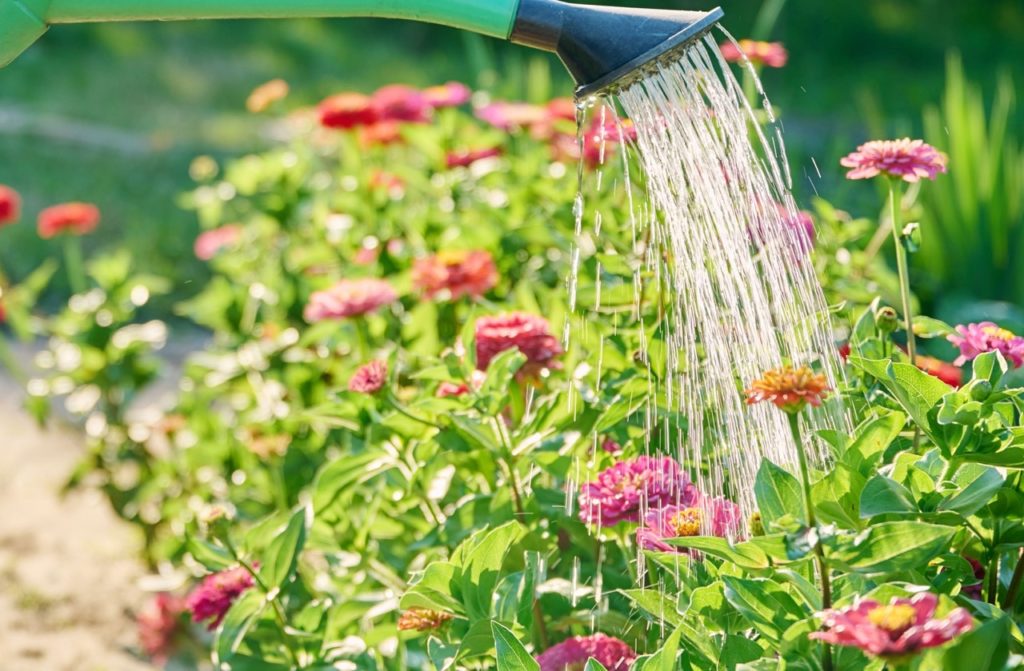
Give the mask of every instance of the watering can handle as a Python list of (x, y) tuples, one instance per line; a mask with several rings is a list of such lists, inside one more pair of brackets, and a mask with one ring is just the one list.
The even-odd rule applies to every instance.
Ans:
[(6, 65), (36, 40), (53, 24), (121, 21), (176, 20), (249, 18), (304, 18), (371, 17), (407, 19), (450, 26), (503, 39), (510, 37), (521, 0), (0, 0), (0, 68)]

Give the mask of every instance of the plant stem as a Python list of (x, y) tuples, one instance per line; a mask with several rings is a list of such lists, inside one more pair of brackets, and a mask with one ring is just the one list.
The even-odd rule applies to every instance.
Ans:
[(989, 563), (988, 574), (989, 581), (987, 599), (989, 604), (996, 605), (998, 601), (999, 575), (999, 564), (1000, 556), (997, 548), (999, 544), (1000, 528), (999, 519), (994, 520), (993, 539), (990, 548), (992, 555)]
[[(799, 415), (795, 413), (787, 413), (790, 428), (797, 452), (802, 484), (807, 523), (809, 527), (815, 531), (814, 550), (821, 580), (822, 605), (824, 610), (832, 607), (829, 571), (822, 546), (812, 499), (810, 478), (808, 464), (799, 426)], [(832, 671), (833, 666), (831, 648), (826, 643), (823, 647), (823, 671)]]
[(1022, 550), (1017, 562), (1016, 566), (1005, 596), (1002, 603), (1002, 609), (1005, 611), (1013, 611), (1022, 580), (1024, 580), (1024, 550)]
[(941, 478), (942, 482), (950, 482), (953, 478), (958, 470), (960, 465), (956, 459), (950, 458), (944, 471)]
[[(901, 297), (907, 341), (907, 349), (911, 364), (916, 366), (916, 341), (913, 329), (913, 317), (911, 305), (909, 272), (906, 249), (901, 238), (902, 230), (900, 223), (901, 206), (900, 208), (901, 189), (897, 179), (890, 177), (889, 182), (891, 221), (900, 286)], [(921, 428), (915, 425), (913, 448), (916, 453), (921, 437)]]
[(70, 287), (74, 294), (84, 293), (87, 287), (80, 237), (72, 234), (63, 234), (63, 251), (66, 271)]
[(385, 395), (386, 400), (391, 407), (404, 416), (418, 423), (431, 427), (439, 429), (440, 427), (435, 423), (417, 415), (405, 407), (397, 398), (392, 391), (388, 390)]

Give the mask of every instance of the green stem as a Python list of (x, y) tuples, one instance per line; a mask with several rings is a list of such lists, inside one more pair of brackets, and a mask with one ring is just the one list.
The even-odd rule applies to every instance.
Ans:
[[(803, 491), (807, 522), (809, 527), (815, 530), (814, 551), (819, 570), (821, 582), (822, 603), (823, 609), (830, 609), (832, 604), (830, 578), (814, 510), (811, 489), (810, 477), (806, 454), (799, 426), (799, 415), (795, 413), (787, 413), (791, 432), (797, 451)], [(824, 644), (822, 661), (824, 671), (832, 671), (833, 666), (831, 646)]]
[(391, 407), (404, 416), (418, 423), (434, 428), (440, 429), (440, 427), (435, 423), (417, 415), (404, 406), (397, 398), (392, 391), (388, 390), (385, 395), (385, 399)]
[(999, 520), (994, 520), (993, 539), (991, 547), (991, 557), (989, 562), (988, 573), (989, 580), (987, 599), (989, 604), (996, 605), (998, 601), (999, 573), (999, 566), (1000, 554), (997, 548), (999, 544), (1000, 527)]
[(72, 234), (63, 234), (63, 251), (66, 271), (70, 288), (75, 295), (86, 291), (87, 283), (80, 237)]
[[(897, 178), (889, 177), (889, 193), (891, 221), (900, 286), (901, 299), (903, 311), (907, 341), (907, 349), (911, 364), (916, 366), (916, 341), (913, 329), (913, 316), (911, 304), (909, 272), (906, 249), (901, 238), (902, 234), (902, 228), (900, 224), (901, 207), (900, 206), (901, 190)], [(921, 437), (921, 428), (915, 425), (913, 448), (916, 453)]]
[(950, 458), (944, 471), (941, 478), (941, 482), (951, 482), (959, 468), (960, 464), (957, 459)]
[(1016, 564), (1013, 575), (1002, 603), (1002, 609), (1005, 611), (1013, 611), (1022, 580), (1024, 580), (1024, 551), (1022, 551)]
[(365, 316), (357, 316), (354, 320), (357, 338), (357, 353), (362, 361), (368, 360), (370, 351), (370, 339), (369, 325)]

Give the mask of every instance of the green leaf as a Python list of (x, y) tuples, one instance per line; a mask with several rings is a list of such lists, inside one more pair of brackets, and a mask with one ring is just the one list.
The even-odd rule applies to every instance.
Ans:
[(955, 479), (957, 484), (966, 483), (959, 492), (943, 500), (936, 508), (940, 511), (952, 511), (957, 512), (966, 517), (973, 515), (983, 508), (1003, 485), (1004, 480), (997, 469), (974, 466), (963, 466)]
[(791, 595), (775, 582), (765, 579), (745, 579), (726, 576), (723, 580), (725, 587), (724, 593), (728, 602), (742, 614), (759, 633), (770, 641), (777, 644), (781, 639), (782, 635), (790, 626), (804, 617), (805, 613)]
[(708, 554), (731, 562), (743, 568), (752, 569), (764, 569), (770, 566), (768, 555), (758, 545), (749, 542), (732, 545), (727, 539), (711, 536), (695, 536), (668, 539), (664, 540), (669, 545), (699, 550)]
[(583, 671), (607, 671), (606, 667), (596, 660), (592, 658), (587, 661)]
[(446, 671), (454, 667), (458, 650), (458, 646), (444, 643), (437, 637), (431, 636), (427, 642), (427, 651), (432, 663), (434, 664), (436, 671)]
[(895, 514), (918, 513), (918, 507), (910, 490), (900, 483), (880, 474), (870, 479), (865, 486), (861, 495), (860, 508), (860, 517), (867, 518), (884, 514)]
[(829, 560), (858, 573), (869, 574), (878, 574), (918, 570), (924, 566), (932, 559), (947, 550), (956, 531), (954, 528), (915, 521), (893, 521), (874, 525), (855, 537), (850, 537), (829, 555)]
[(524, 527), (517, 522), (510, 522), (494, 529), (480, 532), (468, 541), (472, 547), (464, 557), (460, 581), (462, 600), (471, 619), (485, 619), (490, 617), (494, 592), (500, 577), (500, 569), (510, 549), (525, 533)]
[(336, 501), (351, 490), (357, 484), (365, 482), (394, 467), (395, 462), (393, 458), (375, 450), (356, 454), (347, 454), (329, 463), (321, 469), (316, 478), (313, 491), (313, 505), (318, 517)]
[(267, 603), (265, 595), (256, 589), (249, 589), (230, 607), (217, 631), (213, 649), (213, 656), (215, 664), (219, 665), (227, 662), (238, 648), (256, 619)]
[(642, 610), (657, 620), (662, 620), (673, 626), (678, 626), (682, 621), (682, 616), (678, 611), (678, 607), (676, 601), (659, 591), (652, 589), (629, 589), (620, 591), (631, 600)]
[(491, 627), (495, 642), (497, 661), (497, 671), (539, 671), (540, 666), (511, 631), (497, 622), (492, 622)]
[(972, 363), (973, 372), (972, 381), (979, 380), (988, 380), (994, 388), (999, 382), (1008, 369), (1008, 365), (1005, 359), (1000, 352), (996, 351), (982, 353), (974, 359)]
[(860, 522), (860, 497), (865, 485), (865, 478), (859, 473), (842, 464), (837, 464), (835, 468), (813, 486), (812, 495), (817, 513), (818, 520), (827, 524), (832, 523), (848, 529), (858, 529), (862, 526)]
[(1010, 619), (1004, 616), (987, 622), (962, 636), (945, 651), (942, 669), (969, 669), (973, 671), (1001, 671), (1005, 668), (1009, 653), (1010, 637)]
[(186, 547), (195, 560), (199, 562), (206, 568), (212, 571), (219, 571), (234, 566), (237, 562), (227, 549), (205, 540), (189, 535), (187, 539)]
[(754, 491), (758, 507), (766, 527), (787, 516), (802, 518), (804, 513), (802, 498), (802, 491), (799, 481), (787, 471), (765, 459), (761, 464), (755, 480)]
[(857, 427), (852, 441), (843, 453), (842, 461), (852, 469), (866, 476), (871, 475), (886, 449), (900, 433), (906, 422), (906, 416), (900, 412), (879, 410), (885, 414), (867, 420)]
[(677, 627), (675, 631), (671, 634), (660, 649), (646, 660), (643, 667), (644, 671), (676, 671), (677, 667), (676, 662), (679, 651), (679, 643), (682, 632), (682, 627)]
[(926, 339), (947, 336), (953, 332), (953, 328), (948, 324), (940, 320), (925, 316), (914, 316), (912, 325), (915, 336)]
[(259, 570), (264, 583), (270, 591), (282, 586), (290, 579), (296, 568), (298, 557), (305, 543), (306, 535), (306, 523), (307, 509), (304, 507), (299, 509), (293, 514), (288, 523), (273, 539), (263, 555), (263, 562)]
[(450, 562), (440, 561), (429, 564), (420, 577), (401, 598), (400, 605), (402, 609), (421, 608), (454, 612), (463, 615), (465, 611), (461, 602), (455, 598), (453, 587), (457, 587), (460, 569)]
[(878, 379), (916, 423), (938, 446), (947, 447), (943, 435), (938, 432), (929, 419), (929, 413), (941, 400), (943, 396), (954, 391), (949, 385), (909, 364), (892, 362), (888, 360), (874, 360), (851, 356), (848, 360), (851, 364)]

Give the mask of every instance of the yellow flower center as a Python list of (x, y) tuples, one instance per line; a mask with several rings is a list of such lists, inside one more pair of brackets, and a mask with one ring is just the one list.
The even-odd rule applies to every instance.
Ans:
[(701, 527), (701, 512), (699, 508), (691, 507), (676, 512), (668, 521), (670, 527), (676, 537), (690, 537), (699, 535)]
[(994, 338), (1005, 341), (1010, 341), (1015, 337), (1012, 332), (1004, 328), (990, 326), (992, 327), (984, 327), (983, 332), (987, 335)]
[(917, 614), (914, 606), (904, 604), (889, 605), (879, 606), (868, 613), (868, 620), (876, 626), (890, 632), (901, 632), (907, 629), (915, 623)]
[(443, 250), (437, 253), (438, 260), (445, 266), (454, 266), (462, 264), (467, 260), (468, 252), (464, 250)]

